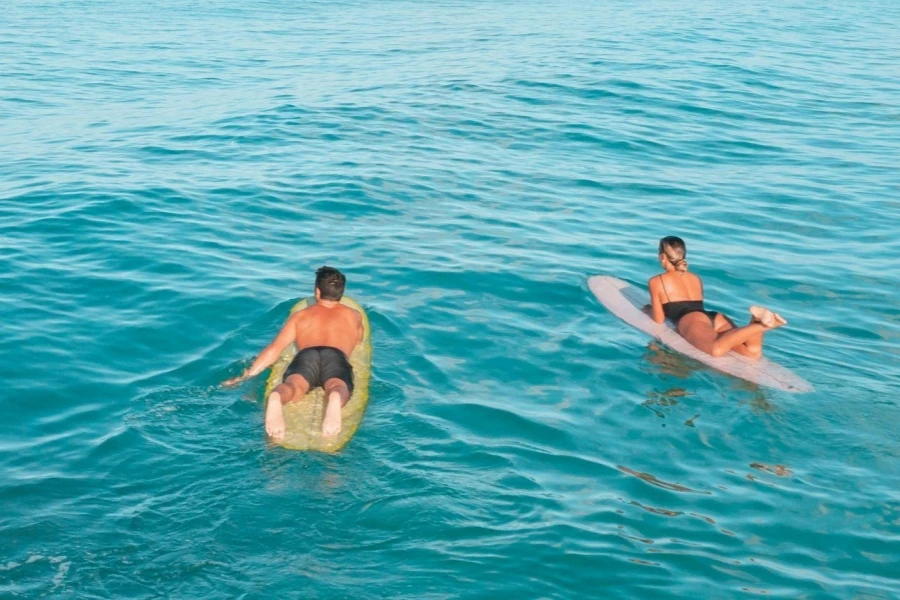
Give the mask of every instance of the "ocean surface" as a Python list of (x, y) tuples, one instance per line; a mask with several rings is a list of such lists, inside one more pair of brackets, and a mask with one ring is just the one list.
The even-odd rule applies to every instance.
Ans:
[[(536, 598), (785, 598), (892, 599), (900, 597), (900, 9), (896, 0), (826, 1), (408, 1), (6, 0), (0, 23), (0, 598)], [(349, 295), (365, 305), (373, 326), (374, 364), (369, 410), (356, 437), (339, 456), (293, 452), (268, 444), (263, 433), (262, 377), (230, 390), (217, 384), (239, 373), (275, 334), (293, 302), (312, 293), (314, 270), (325, 263), (346, 271)], [(753, 302), (772, 306), (790, 325), (767, 336), (767, 356), (812, 382), (817, 391), (799, 396), (756, 387), (673, 354), (616, 319), (588, 292), (587, 277), (607, 273), (641, 285), (658, 270), (655, 244), (665, 234), (685, 237), (691, 269), (704, 277), (708, 306), (742, 320)]]

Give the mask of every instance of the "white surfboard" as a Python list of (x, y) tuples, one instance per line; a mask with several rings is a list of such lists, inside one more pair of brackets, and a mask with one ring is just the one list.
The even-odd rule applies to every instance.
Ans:
[(649, 302), (649, 294), (622, 280), (609, 276), (596, 276), (589, 279), (589, 287), (600, 302), (615, 315), (630, 325), (650, 335), (674, 350), (723, 372), (757, 384), (789, 392), (800, 393), (814, 391), (813, 387), (810, 383), (783, 367), (765, 358), (755, 359), (743, 356), (732, 351), (722, 357), (714, 357), (694, 347), (678, 333), (672, 323), (667, 321), (659, 325), (641, 309)]

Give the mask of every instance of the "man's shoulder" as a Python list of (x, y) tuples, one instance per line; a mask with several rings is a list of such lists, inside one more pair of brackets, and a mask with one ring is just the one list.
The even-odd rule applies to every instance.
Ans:
[(352, 307), (345, 305), (341, 305), (345, 310), (346, 308), (345, 314), (349, 315), (355, 321), (361, 321), (362, 315), (359, 311)]
[(346, 314), (360, 314), (357, 310), (351, 306), (342, 302), (339, 302), (336, 307), (341, 311)]
[(311, 313), (310, 309), (315, 305), (309, 305), (295, 311), (290, 315), (289, 320), (297, 322), (308, 319)]

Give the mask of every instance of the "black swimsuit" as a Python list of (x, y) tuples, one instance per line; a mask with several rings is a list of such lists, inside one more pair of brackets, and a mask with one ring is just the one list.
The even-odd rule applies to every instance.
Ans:
[[(685, 301), (670, 301), (663, 304), (662, 306), (665, 316), (677, 326), (680, 320), (688, 314), (696, 312), (704, 312), (710, 320), (713, 327), (715, 327), (716, 311), (706, 311), (703, 300), (687, 300)], [(669, 295), (661, 275), (660, 280), (668, 300)]]

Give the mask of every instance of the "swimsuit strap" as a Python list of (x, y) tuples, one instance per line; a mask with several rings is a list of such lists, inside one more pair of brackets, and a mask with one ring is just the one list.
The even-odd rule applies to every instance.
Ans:
[(659, 275), (659, 277), (665, 293), (667, 302), (670, 302), (670, 296), (665, 285), (664, 279), (662, 275)]

